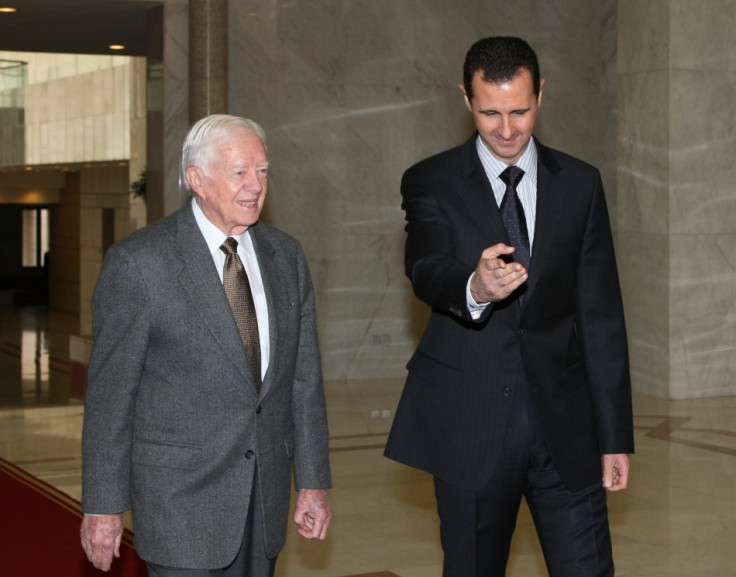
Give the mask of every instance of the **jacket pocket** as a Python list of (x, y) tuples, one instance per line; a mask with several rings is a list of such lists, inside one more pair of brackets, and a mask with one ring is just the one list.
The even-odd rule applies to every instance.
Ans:
[(140, 439), (135, 439), (133, 448), (132, 461), (137, 464), (149, 466), (192, 470), (197, 468), (201, 465), (202, 446), (163, 442)]

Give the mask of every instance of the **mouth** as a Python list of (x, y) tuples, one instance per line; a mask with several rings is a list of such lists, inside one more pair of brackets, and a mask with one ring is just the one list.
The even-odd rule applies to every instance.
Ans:
[(254, 208), (258, 206), (258, 200), (257, 199), (255, 200), (249, 201), (245, 201), (239, 200), (235, 202), (240, 206), (243, 207), (250, 209)]
[(497, 137), (498, 142), (502, 145), (507, 146), (511, 145), (515, 143), (517, 139), (517, 135), (514, 136), (510, 138)]

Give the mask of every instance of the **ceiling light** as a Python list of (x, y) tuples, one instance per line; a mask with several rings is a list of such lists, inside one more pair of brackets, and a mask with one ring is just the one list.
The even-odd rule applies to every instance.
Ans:
[(18, 10), (14, 7), (0, 7), (0, 13), (13, 13), (17, 11)]
[(111, 50), (123, 50), (125, 49), (125, 45), (121, 44), (113, 44), (109, 46), (110, 51)]

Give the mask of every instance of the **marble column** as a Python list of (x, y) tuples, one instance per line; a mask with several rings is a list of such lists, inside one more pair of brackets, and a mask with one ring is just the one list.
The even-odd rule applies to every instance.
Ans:
[(146, 122), (147, 162), (147, 221), (152, 222), (177, 210), (188, 196), (179, 186), (179, 168), (182, 142), (189, 126), (188, 93), (189, 51), (188, 42), (188, 21), (189, 9), (187, 0), (167, 0), (163, 4), (149, 10), (147, 28), (148, 43), (147, 58), (147, 118)]
[(617, 244), (629, 331), (634, 391), (670, 399), (736, 395), (736, 172), (733, 161), (736, 150), (736, 111), (732, 101), (736, 85), (736, 52), (732, 49), (736, 30), (736, 0), (697, 2), (685, 0), (618, 0), (618, 233)]
[(215, 113), (227, 113), (228, 106), (228, 0), (190, 0), (189, 5), (189, 120), (193, 123), (207, 115)]

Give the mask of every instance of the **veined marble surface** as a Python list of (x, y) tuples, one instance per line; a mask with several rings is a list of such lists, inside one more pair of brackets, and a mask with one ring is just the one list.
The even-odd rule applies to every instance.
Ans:
[(245, 1), (230, 4), (230, 111), (258, 120), (267, 130), (272, 181), (264, 219), (293, 233), (303, 243), (315, 282), (325, 377), (338, 380), (401, 376), (429, 314), (413, 295), (403, 267), (404, 223), (399, 187), (402, 172), (419, 159), (464, 142), (474, 131), (459, 88), (465, 54), (473, 42), (488, 35), (518, 35), (528, 40), (538, 54), (546, 82), (538, 132), (544, 143), (582, 157), (602, 169), (612, 206), (616, 198), (616, 2), (543, 3), (527, 1), (504, 4), (476, 0), (462, 3), (409, 0), (323, 0), (318, 3)]

